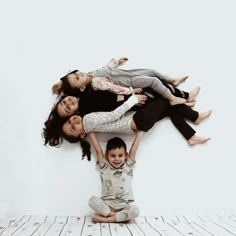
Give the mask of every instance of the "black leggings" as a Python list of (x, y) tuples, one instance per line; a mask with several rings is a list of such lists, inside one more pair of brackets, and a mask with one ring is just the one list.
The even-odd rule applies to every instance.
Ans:
[(133, 119), (136, 125), (138, 130), (144, 131), (146, 132), (153, 127), (154, 124), (165, 117), (169, 116), (172, 122), (175, 126), (185, 138), (187, 140), (191, 138), (195, 133), (195, 130), (186, 122), (184, 118), (186, 118), (194, 122), (198, 117), (198, 112), (197, 112), (193, 110), (189, 107), (183, 104), (180, 105), (170, 106), (169, 102), (163, 98), (157, 97), (152, 101), (145, 105), (134, 114)]

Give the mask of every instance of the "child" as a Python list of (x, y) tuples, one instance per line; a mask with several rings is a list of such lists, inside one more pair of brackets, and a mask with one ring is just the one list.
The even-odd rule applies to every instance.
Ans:
[(116, 67), (129, 59), (125, 58), (120, 58), (118, 62), (114, 59), (106, 66), (98, 70), (88, 73), (80, 72), (77, 70), (75, 70), (63, 77), (60, 82), (59, 82), (53, 86), (53, 93), (59, 93), (63, 90), (71, 91), (65, 93), (73, 95), (77, 89), (77, 91), (83, 92), (87, 86), (91, 86), (95, 90), (108, 90), (114, 93), (119, 94), (123, 94), (127, 95), (140, 92), (141, 88), (150, 87), (156, 92), (165, 98), (168, 99), (171, 105), (183, 104), (188, 100), (174, 96), (171, 92), (167, 87), (163, 85), (163, 82), (168, 83), (173, 85), (177, 85), (185, 81), (188, 77), (186, 76), (182, 78), (178, 79), (172, 79), (168, 76), (162, 74), (154, 70), (148, 69), (141, 69), (123, 70)]
[(90, 137), (96, 152), (97, 160), (97, 165), (99, 169), (101, 175), (102, 183), (102, 197), (100, 198), (95, 196), (91, 197), (89, 201), (89, 206), (99, 215), (96, 215), (92, 218), (93, 222), (101, 222), (105, 223), (122, 222), (127, 221), (133, 219), (139, 215), (139, 210), (137, 206), (130, 204), (134, 202), (133, 193), (132, 194), (131, 184), (133, 176), (133, 170), (135, 163), (135, 158), (136, 152), (140, 142), (143, 132), (139, 131), (136, 135), (135, 139), (128, 154), (126, 150), (126, 146), (125, 142), (121, 139), (117, 137), (111, 139), (107, 142), (105, 157), (96, 137), (95, 133), (91, 133)]

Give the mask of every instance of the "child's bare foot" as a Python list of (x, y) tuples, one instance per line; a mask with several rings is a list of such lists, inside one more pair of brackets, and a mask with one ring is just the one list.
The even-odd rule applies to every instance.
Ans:
[(196, 101), (196, 100), (191, 101), (193, 102), (187, 102), (184, 104), (190, 107), (193, 107), (195, 105)]
[(197, 124), (201, 123), (201, 122), (210, 116), (212, 112), (212, 110), (210, 110), (206, 112), (199, 113), (198, 117), (194, 123)]
[(211, 139), (209, 138), (207, 138), (199, 137), (195, 135), (193, 136), (188, 140), (188, 144), (191, 146), (198, 145), (196, 144), (201, 144), (205, 143)]
[(184, 77), (174, 78), (176, 79), (171, 79), (171, 81), (172, 85), (177, 86), (182, 83), (185, 82), (186, 79), (188, 79), (188, 76), (182, 76)]
[(115, 212), (111, 211), (110, 212), (108, 216), (114, 216), (115, 214)]
[(170, 103), (170, 105), (173, 105), (171, 106), (176, 105), (186, 103), (186, 99), (177, 97), (173, 95), (170, 95), (168, 98), (168, 99)]
[(188, 97), (187, 102), (191, 102), (195, 100), (195, 98), (199, 92), (200, 91), (200, 87), (198, 87), (189, 92), (189, 99)]
[(112, 223), (116, 222), (115, 215), (114, 216), (106, 217), (96, 215), (92, 217), (92, 221), (95, 223)]

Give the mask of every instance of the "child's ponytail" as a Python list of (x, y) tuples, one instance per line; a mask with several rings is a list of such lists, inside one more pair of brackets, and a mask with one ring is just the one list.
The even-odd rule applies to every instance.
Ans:
[(83, 140), (79, 137), (75, 137), (67, 135), (66, 134), (62, 132), (63, 138), (67, 140), (67, 141), (71, 143), (75, 143), (80, 142), (80, 143), (82, 150), (82, 158), (83, 160), (86, 155), (89, 162), (91, 159), (91, 155), (90, 146), (89, 142), (88, 142), (85, 140)]
[(90, 161), (91, 159), (91, 153), (90, 146), (89, 142), (85, 141), (86, 140), (81, 140), (80, 143), (82, 150), (82, 158), (83, 160), (85, 156), (87, 156), (87, 160)]

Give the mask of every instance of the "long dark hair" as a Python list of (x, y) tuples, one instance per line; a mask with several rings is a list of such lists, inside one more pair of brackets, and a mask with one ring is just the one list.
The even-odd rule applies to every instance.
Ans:
[(48, 145), (53, 146), (60, 146), (60, 145), (62, 142), (62, 130), (61, 128), (63, 124), (66, 120), (68, 118), (61, 118), (58, 114), (57, 110), (58, 104), (67, 96), (61, 96), (59, 100), (54, 107), (50, 113), (48, 119), (45, 121), (42, 135), (44, 139), (44, 145), (50, 144)]
[(87, 160), (89, 161), (91, 160), (91, 156), (90, 143), (85, 140), (80, 138), (81, 137), (75, 137), (67, 135), (63, 132), (62, 133), (63, 138), (67, 140), (67, 141), (71, 143), (75, 143), (80, 142), (80, 145), (82, 149), (82, 158), (83, 160), (85, 156), (87, 156)]

